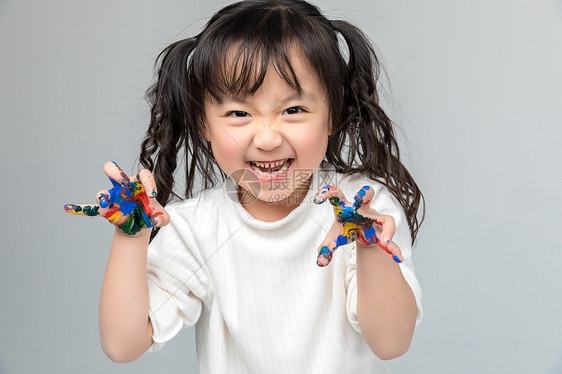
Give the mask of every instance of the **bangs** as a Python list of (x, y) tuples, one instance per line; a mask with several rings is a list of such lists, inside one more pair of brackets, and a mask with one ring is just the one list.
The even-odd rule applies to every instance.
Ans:
[(291, 63), (298, 59), (305, 63), (310, 72), (319, 78), (326, 91), (331, 111), (331, 118), (339, 119), (343, 109), (343, 100), (342, 89), (346, 82), (347, 72), (346, 63), (340, 53), (337, 36), (326, 19), (322, 17), (317, 8), (304, 3), (295, 4), (291, 2), (261, 0), (257, 1), (248, 0), (232, 4), (214, 15), (203, 32), (197, 36), (197, 44), (188, 63), (187, 70), (192, 100), (199, 121), (203, 120), (204, 116), (202, 103), (207, 100), (221, 103), (230, 98), (244, 99), (255, 94), (263, 84), (268, 71), (272, 69), (299, 95), (303, 94), (299, 80)]
[(295, 51), (300, 56), (308, 56), (299, 37), (300, 35), (312, 32), (310, 23), (300, 13), (283, 6), (268, 6), (263, 2), (240, 10), (234, 15), (220, 17), (216, 22), (210, 21), (209, 29), (202, 35), (194, 54), (191, 66), (194, 82), (205, 98), (215, 100), (219, 102), (228, 97), (247, 97), (256, 93), (262, 85), (268, 69), (272, 68), (290, 87), (302, 95), (302, 89), (290, 61), (290, 56), (295, 56)]
[(207, 92), (206, 98), (221, 102), (226, 98), (243, 98), (254, 95), (262, 85), (268, 70), (272, 68), (287, 84), (299, 94), (302, 94), (302, 89), (290, 61), (290, 52), (295, 51), (293, 43), (286, 42), (277, 44), (266, 44), (259, 40), (245, 41), (237, 41), (230, 49), (222, 51), (211, 65), (214, 73), (207, 75), (209, 79), (204, 86)]

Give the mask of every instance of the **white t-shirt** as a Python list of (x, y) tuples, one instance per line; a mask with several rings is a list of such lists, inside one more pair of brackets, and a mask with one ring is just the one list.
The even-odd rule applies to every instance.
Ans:
[(161, 229), (148, 248), (148, 278), (150, 306), (149, 315), (154, 329), (153, 344), (146, 352), (157, 351), (181, 329), (195, 325), (198, 364), (200, 373), (319, 373), (388, 373), (387, 365), (373, 354), (360, 332), (357, 317), (357, 294), (355, 244), (351, 243), (337, 249), (330, 264), (323, 268), (316, 265), (317, 251), (334, 221), (333, 207), (327, 202), (318, 206), (311, 201), (317, 190), (327, 184), (337, 184), (351, 202), (361, 186), (370, 185), (376, 193), (370, 206), (379, 213), (394, 216), (396, 231), (393, 241), (401, 248), (405, 261), (398, 265), (416, 297), (418, 314), (416, 325), (422, 320), (421, 289), (414, 273), (409, 231), (405, 216), (396, 200), (382, 184), (359, 175), (345, 177), (330, 170), (326, 161), (313, 174), (310, 188), (304, 201), (286, 217), (276, 222), (264, 222), (254, 218), (239, 204), (234, 181), (229, 178), (221, 187), (205, 190), (198, 197), (169, 205), (166, 209), (170, 216), (170, 223)]

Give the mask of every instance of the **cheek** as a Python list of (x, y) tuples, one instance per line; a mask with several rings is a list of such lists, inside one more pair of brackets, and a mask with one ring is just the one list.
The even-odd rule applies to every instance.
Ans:
[(234, 136), (230, 136), (223, 129), (218, 129), (218, 132), (212, 133), (210, 138), (213, 155), (219, 166), (224, 172), (230, 175), (234, 169), (241, 167), (241, 163), (243, 162), (245, 153), (241, 144)]
[(223, 139), (216, 139), (211, 138), (211, 146), (213, 154), (219, 165), (223, 164), (227, 164), (231, 161), (234, 161), (238, 156), (238, 152), (236, 152), (238, 145), (230, 141), (226, 141)]
[(293, 139), (298, 144), (300, 149), (309, 150), (309, 156), (313, 158), (318, 158), (315, 156), (323, 157), (327, 146), (328, 138), (328, 127), (327, 120), (321, 120), (309, 127)]

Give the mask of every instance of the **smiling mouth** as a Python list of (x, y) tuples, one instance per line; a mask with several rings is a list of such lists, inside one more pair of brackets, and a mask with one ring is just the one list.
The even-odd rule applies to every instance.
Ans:
[(258, 174), (264, 176), (272, 176), (279, 175), (283, 173), (288, 169), (291, 164), (293, 160), (292, 158), (287, 158), (287, 159), (274, 162), (260, 162), (248, 161), (247, 163), (252, 169), (254, 171)]

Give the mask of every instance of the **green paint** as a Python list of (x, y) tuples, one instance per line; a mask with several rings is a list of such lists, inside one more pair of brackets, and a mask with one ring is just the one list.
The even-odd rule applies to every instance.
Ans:
[(83, 215), (91, 216), (95, 216), (99, 215), (99, 206), (85, 206), (82, 208), (81, 206), (72, 204), (66, 204), (64, 208), (68, 213), (75, 214), (79, 214), (81, 211)]
[(147, 227), (147, 223), (146, 225), (141, 209), (138, 205), (132, 211), (124, 222), (118, 226), (123, 232), (129, 235), (134, 235), (142, 229)]
[(99, 215), (99, 206), (85, 206), (83, 209), (83, 213), (88, 216), (95, 216)]

